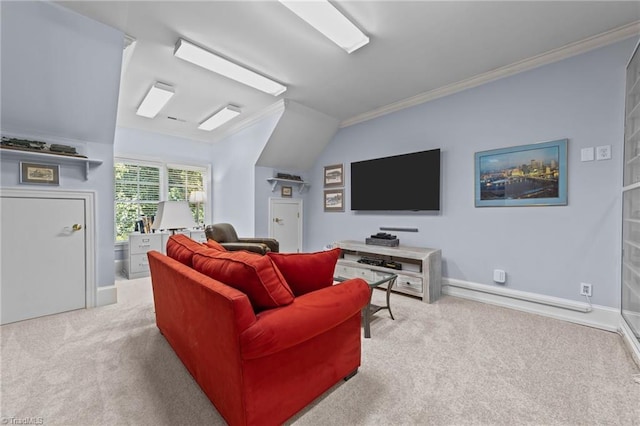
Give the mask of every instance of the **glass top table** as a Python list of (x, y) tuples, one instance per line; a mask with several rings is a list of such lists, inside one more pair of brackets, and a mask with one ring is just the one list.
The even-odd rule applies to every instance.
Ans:
[[(362, 278), (366, 281), (370, 288), (370, 295), (368, 305), (363, 309), (364, 331), (364, 338), (371, 338), (370, 325), (372, 316), (377, 312), (384, 309), (388, 310), (390, 316), (393, 321), (394, 319), (390, 306), (390, 298), (391, 290), (397, 278), (397, 274), (389, 273), (383, 273), (376, 271), (377, 276), (375, 280), (369, 280)], [(373, 289), (378, 287), (388, 282), (386, 289), (386, 305), (382, 306), (376, 305), (371, 303), (372, 293), (373, 295)], [(342, 282), (352, 278), (338, 276), (333, 279), (338, 282)]]

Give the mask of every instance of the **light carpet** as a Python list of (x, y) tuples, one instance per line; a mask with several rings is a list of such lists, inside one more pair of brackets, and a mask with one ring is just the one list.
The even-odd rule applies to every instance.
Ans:
[[(639, 372), (619, 335), (536, 315), (447, 296), (431, 305), (394, 293), (391, 300), (395, 322), (382, 310), (372, 322), (372, 339), (363, 339), (362, 367), (353, 379), (337, 384), (287, 423), (298, 425), (640, 425), (640, 385), (633, 380)], [(216, 425), (225, 423), (155, 327), (150, 279), (118, 282), (119, 303), (90, 310), (82, 310), (1, 326), (1, 404), (2, 423), (29, 418), (48, 425)], [(383, 301), (384, 293), (376, 290), (373, 301)]]

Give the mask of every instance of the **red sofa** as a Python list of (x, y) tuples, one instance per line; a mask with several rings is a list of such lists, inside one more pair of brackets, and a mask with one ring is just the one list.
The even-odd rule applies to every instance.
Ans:
[[(148, 253), (152, 282), (157, 326), (188, 370), (229, 425), (272, 425), (281, 424), (335, 384), (357, 372), (361, 357), (361, 309), (368, 303), (370, 292), (368, 285), (362, 279), (353, 279), (337, 285), (326, 284), (328, 267), (334, 254), (287, 255), (278, 253), (276, 258), (238, 252), (231, 253), (205, 247), (183, 236), (176, 235), (169, 240), (166, 256), (154, 251)], [(279, 281), (280, 296), (256, 302), (261, 296), (246, 288), (247, 293), (206, 275), (226, 274), (227, 280), (239, 287), (252, 280), (255, 272), (260, 285), (267, 283), (266, 275)], [(320, 259), (317, 263), (324, 272), (314, 273), (314, 257)], [(306, 269), (309, 283), (300, 281), (301, 274)], [(283, 306), (264, 307), (275, 300)], [(283, 283), (288, 275), (292, 284)], [(235, 278), (241, 276), (242, 284)]]

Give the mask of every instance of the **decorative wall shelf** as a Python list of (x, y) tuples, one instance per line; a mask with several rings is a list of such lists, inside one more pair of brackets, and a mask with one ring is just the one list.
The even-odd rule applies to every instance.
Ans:
[(84, 175), (86, 181), (88, 178), (90, 167), (101, 165), (104, 161), (73, 156), (45, 153), (41, 152), (11, 149), (0, 149), (0, 155), (4, 158), (14, 158), (18, 160), (41, 161), (49, 163), (62, 164), (77, 165), (84, 168)]
[(285, 184), (289, 184), (298, 186), (298, 193), (302, 193), (306, 187), (310, 186), (310, 183), (303, 181), (287, 179), (277, 178), (268, 178), (267, 180), (272, 186), (272, 192), (274, 192), (279, 184), (283, 185)]

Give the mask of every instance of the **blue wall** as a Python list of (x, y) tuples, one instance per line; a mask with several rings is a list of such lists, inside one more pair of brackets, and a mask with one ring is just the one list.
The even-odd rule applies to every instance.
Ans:
[(281, 110), (259, 121), (218, 142), (213, 144), (213, 159), (214, 201), (213, 210), (215, 222), (231, 222), (239, 236), (248, 237), (256, 235), (255, 230), (256, 221), (262, 212), (256, 212), (256, 162), (282, 114)]
[[(381, 226), (416, 227), (419, 233), (399, 233), (401, 244), (441, 248), (443, 257), (443, 277), (492, 285), (493, 268), (506, 269), (509, 288), (569, 299), (585, 301), (579, 294), (579, 282), (593, 283), (593, 303), (616, 308), (619, 304), (619, 237), (620, 233), (625, 67), (636, 40), (627, 40), (609, 46), (340, 130), (316, 163), (310, 175), (313, 182), (322, 182), (323, 165), (345, 163), (345, 213), (323, 213), (322, 184), (312, 186), (308, 200), (305, 251), (317, 250), (334, 241), (349, 239), (362, 241)], [(568, 206), (474, 208), (474, 153), (483, 150), (554, 140), (568, 137)], [(349, 211), (349, 163), (355, 161), (434, 148), (441, 148), (441, 211), (437, 213), (364, 213)], [(613, 160), (580, 163), (580, 148), (611, 144)], [(420, 184), (409, 183), (419, 197)]]
[[(0, 2), (1, 14), (1, 123), (3, 135), (18, 136), (30, 139), (76, 146), (79, 152), (93, 159), (102, 160), (103, 164), (92, 169), (87, 182), (79, 166), (61, 166), (60, 190), (87, 191), (96, 193), (96, 281), (98, 286), (114, 285), (113, 216), (113, 149), (123, 43), (123, 34), (119, 31), (69, 11), (52, 3), (40, 2)], [(2, 157), (1, 187), (18, 187), (18, 160)]]

